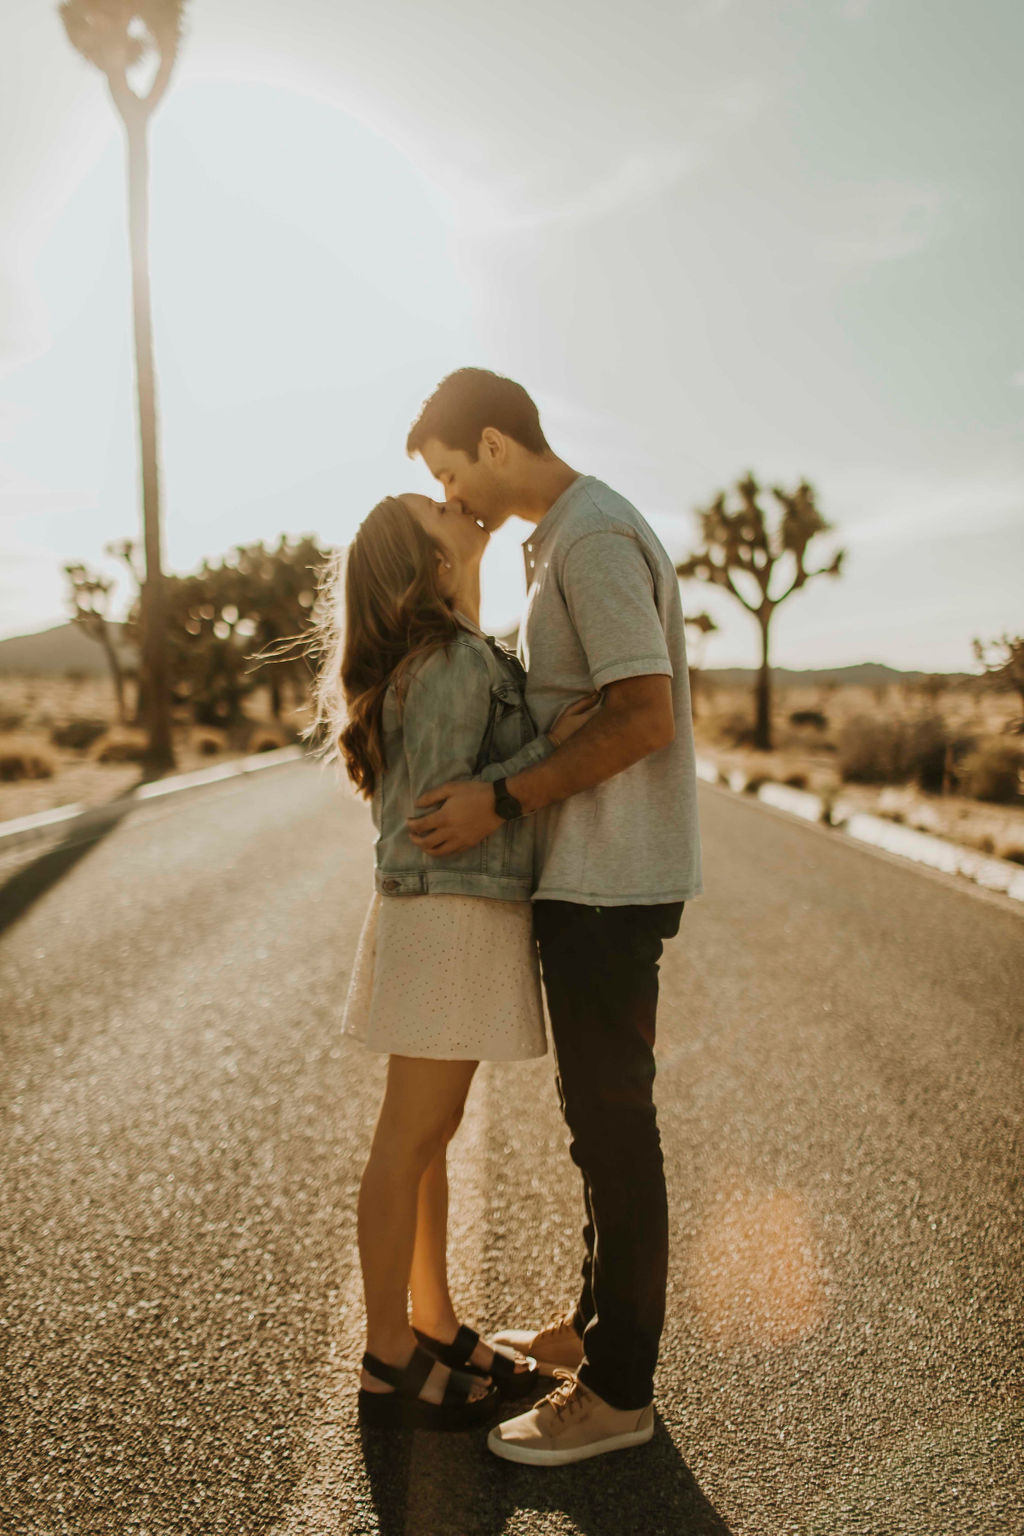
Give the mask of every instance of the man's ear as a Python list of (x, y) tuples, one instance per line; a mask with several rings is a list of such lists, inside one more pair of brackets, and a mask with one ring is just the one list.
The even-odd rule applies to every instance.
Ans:
[(488, 460), (492, 465), (497, 466), (504, 462), (507, 454), (507, 444), (504, 434), (494, 427), (484, 427), (481, 437), (481, 446)]

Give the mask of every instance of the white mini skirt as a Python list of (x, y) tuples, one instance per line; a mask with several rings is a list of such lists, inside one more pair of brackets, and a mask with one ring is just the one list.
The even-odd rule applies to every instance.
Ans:
[(434, 894), (386, 897), (375, 891), (362, 928), (344, 1012), (342, 1031), (376, 1052), (414, 1057), (454, 1060), (519, 1060), (547, 1053), (537, 949), (533, 933), (532, 903), (468, 895)]

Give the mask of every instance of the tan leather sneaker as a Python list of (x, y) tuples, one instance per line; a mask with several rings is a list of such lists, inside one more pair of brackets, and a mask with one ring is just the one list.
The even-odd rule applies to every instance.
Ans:
[(493, 1346), (500, 1345), (533, 1357), (540, 1373), (546, 1376), (554, 1376), (558, 1370), (576, 1371), (582, 1363), (584, 1354), (582, 1340), (573, 1327), (574, 1313), (571, 1309), (537, 1330), (506, 1330), (495, 1334), (486, 1341)]
[(562, 1465), (651, 1441), (654, 1428), (653, 1403), (640, 1410), (623, 1411), (614, 1408), (587, 1388), (570, 1372), (559, 1369), (555, 1372), (559, 1385), (530, 1411), (495, 1426), (488, 1436), (488, 1448), (502, 1459), (534, 1465)]

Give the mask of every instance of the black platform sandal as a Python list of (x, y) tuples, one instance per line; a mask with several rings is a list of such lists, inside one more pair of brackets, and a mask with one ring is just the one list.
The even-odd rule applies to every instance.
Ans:
[(481, 1340), (479, 1333), (463, 1324), (452, 1343), (447, 1344), (435, 1339), (414, 1327), (413, 1331), (423, 1347), (444, 1364), (477, 1377), (490, 1377), (502, 1398), (515, 1400), (528, 1395), (539, 1386), (541, 1377), (535, 1361), (531, 1361), (529, 1369), (517, 1372), (514, 1360), (491, 1345), (494, 1357), (491, 1367), (485, 1368), (471, 1363), (470, 1357)]
[(476, 1374), (452, 1369), (440, 1404), (425, 1400), (418, 1395), (438, 1360), (418, 1345), (405, 1368), (389, 1365), (370, 1353), (363, 1354), (362, 1365), (369, 1374), (395, 1388), (392, 1393), (376, 1393), (361, 1387), (357, 1396), (360, 1418), (369, 1426), (461, 1430), (470, 1428), (489, 1417), (495, 1405), (498, 1393), (493, 1386), (478, 1400), (470, 1401), (470, 1393), (480, 1384)]

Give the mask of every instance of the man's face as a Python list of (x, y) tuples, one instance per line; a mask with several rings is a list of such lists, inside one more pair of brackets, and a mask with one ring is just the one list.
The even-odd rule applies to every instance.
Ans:
[(428, 439), (422, 450), (422, 457), (431, 473), (443, 488), (447, 502), (460, 501), (467, 513), (490, 533), (496, 530), (506, 521), (512, 510), (501, 466), (500, 455), (496, 455), (493, 445), (487, 436), (481, 440), (477, 459), (473, 460), (462, 450), (447, 447), (435, 438)]

